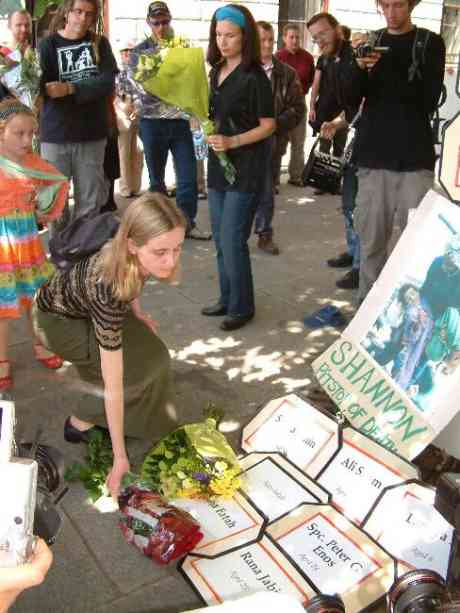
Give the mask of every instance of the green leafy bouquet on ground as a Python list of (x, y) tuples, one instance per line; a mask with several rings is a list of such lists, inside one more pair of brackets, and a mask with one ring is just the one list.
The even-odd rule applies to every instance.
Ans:
[[(216, 132), (214, 124), (209, 118), (208, 110), (209, 104), (209, 87), (205, 67), (203, 50), (199, 48), (191, 48), (185, 38), (175, 37), (159, 42), (160, 49), (150, 52), (146, 51), (140, 55), (136, 73), (134, 77), (142, 86), (146, 92), (156, 96), (167, 103), (198, 119), (202, 126), (204, 132), (208, 137)], [(232, 185), (236, 179), (236, 171), (227, 154), (223, 152), (215, 152), (223, 169), (226, 180)]]
[[(231, 498), (242, 483), (239, 476), (241, 469), (235, 454), (224, 436), (217, 430), (216, 419), (209, 417), (204, 421), (182, 426), (165, 437), (151, 449), (145, 458), (139, 476), (131, 474), (124, 482), (126, 486), (130, 480), (140, 480), (144, 487), (160, 493), (168, 499), (181, 497), (209, 499), (219, 497)], [(91, 434), (84, 463), (76, 462), (67, 469), (65, 477), (69, 482), (81, 481), (93, 502), (108, 493), (105, 483), (113, 462), (113, 453), (109, 435), (95, 429)]]
[(235, 454), (224, 437), (217, 429), (215, 419), (209, 418), (202, 422), (182, 426), (162, 439), (147, 455), (141, 469), (141, 479), (167, 498), (175, 498), (179, 497), (208, 499), (218, 497), (232, 498), (241, 483), (239, 476), (241, 469)]

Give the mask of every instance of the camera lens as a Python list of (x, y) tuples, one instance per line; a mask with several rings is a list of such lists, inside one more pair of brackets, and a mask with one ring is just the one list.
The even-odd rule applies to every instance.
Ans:
[(345, 607), (342, 599), (338, 596), (322, 595), (322, 594), (315, 597), (310, 601), (305, 609), (307, 613), (345, 613)]
[(429, 570), (413, 570), (405, 574), (395, 581), (389, 591), (387, 598), (388, 611), (391, 613), (428, 613), (440, 609), (442, 598), (446, 590), (446, 585), (444, 579), (436, 572)]

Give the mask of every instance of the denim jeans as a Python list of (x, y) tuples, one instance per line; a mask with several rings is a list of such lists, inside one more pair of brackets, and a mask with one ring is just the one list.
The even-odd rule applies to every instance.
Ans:
[(176, 193), (176, 203), (185, 215), (188, 221), (189, 229), (194, 227), (197, 210), (197, 180), (196, 161), (191, 131), (188, 122), (182, 119), (157, 119), (141, 118), (139, 126), (140, 136), (143, 143), (146, 162), (148, 169), (150, 184), (150, 191), (158, 191), (166, 194), (165, 174), (168, 152), (171, 151), (177, 176)]
[(342, 209), (344, 218), (347, 246), (349, 255), (353, 257), (352, 269), (359, 270), (360, 265), (360, 244), (359, 237), (354, 228), (353, 219), (356, 202), (356, 198), (358, 190), (358, 183), (357, 170), (354, 166), (346, 165), (344, 172), (342, 194)]
[(209, 189), (208, 197), (212, 231), (217, 251), (217, 261), (220, 290), (220, 297), (219, 302), (227, 308), (228, 315), (236, 317), (245, 317), (252, 316), (255, 312), (253, 283), (248, 243), (254, 218), (256, 205), (255, 194)]
[(260, 236), (272, 237), (273, 233), (273, 229), (272, 225), (274, 214), (275, 199), (274, 192), (273, 161), (273, 146), (274, 144), (272, 139), (268, 139), (267, 142), (265, 162), (265, 167), (264, 180), (261, 192), (255, 195), (256, 204), (255, 227), (254, 232)]

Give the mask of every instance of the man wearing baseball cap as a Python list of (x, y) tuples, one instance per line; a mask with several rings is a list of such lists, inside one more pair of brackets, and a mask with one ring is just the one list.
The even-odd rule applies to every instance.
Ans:
[(166, 193), (165, 171), (169, 150), (172, 154), (177, 178), (176, 201), (178, 206), (186, 216), (188, 223), (186, 237), (201, 240), (207, 240), (211, 237), (200, 232), (196, 226), (195, 219), (197, 212), (197, 173), (193, 142), (187, 115), (177, 108), (166, 103), (157, 97), (145, 91), (134, 78), (140, 56), (144, 53), (159, 51), (161, 40), (171, 36), (171, 14), (166, 3), (161, 1), (150, 2), (147, 13), (147, 23), (151, 30), (151, 36), (132, 50), (129, 63), (128, 76), (132, 89), (132, 95), (140, 120), (140, 136), (144, 146), (144, 153), (150, 180), (150, 190)]

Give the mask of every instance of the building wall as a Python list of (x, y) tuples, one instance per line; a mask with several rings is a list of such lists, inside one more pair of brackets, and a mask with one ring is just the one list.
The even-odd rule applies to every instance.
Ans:
[[(168, 5), (173, 16), (173, 25), (176, 33), (190, 39), (193, 43), (205, 47), (208, 41), (210, 20), (216, 9), (229, 3), (221, 0), (168, 0)], [(145, 37), (149, 35), (150, 31), (145, 22), (149, 0), (133, 0), (129, 3), (125, 0), (110, 0), (109, 20), (110, 24), (110, 38), (114, 49), (118, 49), (129, 39), (140, 41)], [(278, 21), (278, 0), (245, 0), (244, 5), (250, 9), (256, 20), (267, 20), (277, 29)]]
[[(340, 22), (348, 26), (353, 30), (361, 30), (363, 31), (377, 29), (385, 26), (384, 17), (377, 12), (375, 0), (329, 0), (329, 11), (335, 15)], [(441, 28), (441, 24), (443, 4), (443, 0), (423, 0), (415, 9), (413, 13), (413, 19), (415, 24), (439, 33)]]

